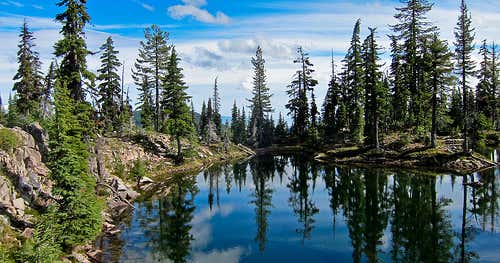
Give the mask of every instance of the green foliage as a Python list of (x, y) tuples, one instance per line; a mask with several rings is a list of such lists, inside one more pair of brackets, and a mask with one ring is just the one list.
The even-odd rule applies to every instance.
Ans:
[[(307, 130), (311, 124), (311, 126), (316, 126), (316, 116), (317, 110), (314, 110), (315, 106), (314, 97), (314, 88), (319, 82), (312, 77), (313, 71), (314, 73), (313, 65), (310, 60), (309, 54), (304, 51), (301, 46), (297, 50), (297, 57), (294, 61), (295, 64), (298, 64), (299, 68), (296, 73), (292, 82), (288, 87), (287, 93), (290, 98), (286, 107), (289, 111), (289, 115), (293, 118), (292, 134), (297, 137), (298, 137), (299, 141), (305, 141), (307, 138)], [(312, 102), (312, 110), (310, 110), (308, 100), (307, 92), (311, 92)]]
[(113, 175), (114, 175), (122, 179), (125, 179), (125, 175), (126, 167), (123, 163), (119, 158), (116, 158), (113, 163)]
[(139, 183), (141, 179), (145, 176), (146, 176), (146, 165), (145, 161), (141, 160), (142, 159), (138, 159), (134, 161), (132, 169), (130, 171), (130, 177), (138, 183)]
[[(265, 71), (265, 61), (263, 58), (262, 50), (259, 45), (256, 51), (255, 57), (251, 60), (254, 72), (252, 93), (253, 97), (247, 101), (251, 102), (250, 131), (250, 144), (254, 146), (261, 147), (265, 144), (266, 139), (264, 135), (265, 131), (266, 122), (272, 110), (270, 99), (272, 95), (268, 87), (267, 87)], [(233, 113), (234, 115), (234, 108)]]
[[(139, 54), (133, 69), (132, 74), (136, 85), (140, 86), (140, 92), (139, 103), (141, 111), (141, 115), (143, 128), (148, 130), (152, 128), (156, 131), (160, 131), (161, 126), (162, 114), (160, 102), (162, 79), (167, 75), (167, 63), (169, 59), (170, 47), (167, 43), (169, 37), (169, 33), (162, 31), (157, 25), (153, 25), (144, 31), (145, 40), (140, 42)], [(152, 94), (154, 90), (154, 99)]]
[(78, 103), (70, 97), (69, 92), (61, 82), (56, 86), (55, 95), (55, 103), (56, 107), (55, 120), (50, 131), (51, 140), (49, 144), (51, 149), (49, 161), (49, 166), (54, 186), (53, 192), (62, 198), (58, 203), (57, 220), (64, 234), (58, 241), (65, 250), (84, 243), (96, 237), (100, 230), (102, 219), (100, 215), (102, 204), (97, 198), (95, 192), (95, 180), (89, 172), (88, 159), (89, 153), (86, 141), (91, 132), (89, 127), (91, 110), (89, 105), (85, 103)]
[(24, 241), (22, 248), (18, 256), (20, 261), (25, 262), (49, 263), (56, 262), (63, 262), (59, 260), (63, 253), (60, 244), (60, 238), (65, 235), (62, 231), (60, 221), (60, 217), (55, 206), (50, 206), (47, 212), (36, 219), (36, 221), (33, 239), (28, 239)]
[(164, 108), (165, 114), (168, 117), (164, 125), (164, 130), (169, 134), (176, 138), (178, 148), (177, 157), (180, 161), (182, 158), (182, 151), (181, 138), (185, 138), (191, 136), (195, 130), (193, 124), (192, 116), (187, 101), (190, 97), (186, 93), (187, 86), (183, 80), (182, 68), (180, 68), (178, 64), (180, 60), (177, 55), (174, 47), (173, 49), (167, 66), (168, 72), (164, 80), (163, 97), (162, 104)]
[(91, 53), (87, 48), (84, 29), (86, 24), (90, 22), (90, 17), (87, 12), (86, 6), (87, 0), (61, 0), (56, 4), (60, 7), (65, 7), (64, 11), (56, 16), (56, 20), (62, 24), (62, 28), (60, 33), (64, 36), (54, 46), (55, 49), (54, 54), (60, 59), (59, 77), (65, 84), (68, 90), (70, 98), (78, 102), (84, 101), (86, 96), (85, 92), (84, 85), (91, 88), (94, 86), (95, 75), (87, 69), (86, 56)]
[(39, 108), (41, 99), (41, 95), (43, 83), (43, 79), (41, 71), (41, 63), (38, 57), (38, 53), (33, 50), (34, 45), (35, 47), (33, 33), (29, 30), (26, 22), (24, 22), (20, 35), (21, 41), (18, 46), (19, 50), (17, 54), (19, 66), (18, 70), (13, 80), (17, 82), (14, 83), (13, 89), (16, 93), (16, 101), (15, 101), (17, 112), (25, 118), (32, 116), (39, 116)]
[(99, 75), (98, 75), (97, 80), (101, 82), (98, 86), (98, 99), (97, 101), (100, 107), (100, 116), (101, 126), (108, 132), (116, 131), (120, 128), (121, 124), (120, 116), (122, 99), (121, 96), (120, 77), (117, 73), (118, 68), (122, 65), (118, 59), (117, 56), (119, 52), (115, 50), (113, 41), (111, 37), (108, 37), (105, 44), (100, 47), (102, 54), (100, 58), (101, 60), (101, 66), (98, 70)]
[(0, 149), (7, 152), (10, 152), (15, 148), (20, 145), (21, 141), (19, 137), (12, 131), (6, 128), (0, 128)]

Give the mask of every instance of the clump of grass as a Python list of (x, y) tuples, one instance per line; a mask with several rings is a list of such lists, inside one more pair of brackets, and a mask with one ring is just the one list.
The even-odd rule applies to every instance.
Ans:
[(15, 148), (19, 146), (21, 142), (20, 138), (12, 131), (6, 128), (1, 128), (0, 131), (0, 149), (5, 151), (10, 152)]

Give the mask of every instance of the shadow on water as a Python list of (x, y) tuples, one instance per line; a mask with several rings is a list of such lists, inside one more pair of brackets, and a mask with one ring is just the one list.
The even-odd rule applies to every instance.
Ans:
[(324, 166), (309, 161), (303, 156), (264, 156), (238, 163), (212, 167), (195, 176), (175, 176), (166, 184), (171, 186), (164, 196), (137, 202), (133, 216), (122, 224), (122, 234), (117, 237), (104, 237), (100, 244), (108, 262), (325, 262), (334, 260), (338, 262), (498, 262), (500, 258), (500, 236), (498, 232), (498, 195), (499, 169), (493, 169), (465, 176), (443, 174), (429, 175), (412, 171)]

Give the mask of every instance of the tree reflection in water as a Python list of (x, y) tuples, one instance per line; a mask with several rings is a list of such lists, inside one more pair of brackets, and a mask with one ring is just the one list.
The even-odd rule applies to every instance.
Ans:
[[(215, 228), (220, 220), (232, 223), (230, 238), (223, 241), (236, 243), (218, 243), (223, 248), (231, 244), (231, 248), (245, 246), (249, 237), (258, 249), (261, 260), (266, 254), (287, 253), (288, 249), (278, 250), (274, 247), (284, 239), (271, 231), (275, 217), (280, 221), (279, 232), (287, 243), (299, 236), (301, 249), (307, 250), (321, 242), (337, 244), (338, 230), (346, 235), (339, 237), (339, 241), (347, 240), (346, 247), (341, 248), (349, 253), (348, 258), (354, 262), (470, 262), (478, 259), (479, 254), (472, 244), (478, 233), (488, 231), (495, 234), (499, 210), (498, 171), (491, 170), (467, 176), (438, 176), (413, 172), (381, 169), (326, 166), (312, 163), (303, 156), (264, 156), (233, 164), (227, 164), (207, 169), (198, 178), (198, 183), (204, 186), (199, 212), (209, 211), (211, 222), (206, 221), (206, 226)], [(160, 198), (138, 202), (134, 216), (136, 224), (125, 224), (124, 229), (138, 224), (147, 250), (136, 252), (158, 261), (185, 262), (194, 259), (191, 244), (194, 236), (190, 233), (195, 209), (195, 197), (198, 192), (195, 176), (175, 176), (164, 183), (171, 186), (166, 195)], [(118, 262), (126, 252), (122, 247), (127, 247), (127, 240), (118, 239), (100, 240), (109, 253), (105, 259)], [(224, 210), (232, 195), (238, 204), (234, 210)], [(227, 233), (214, 232), (204, 244), (215, 242), (216, 236)], [(244, 217), (248, 211), (254, 215), (250, 223)], [(333, 237), (323, 234), (333, 228)], [(329, 207), (329, 211), (320, 211), (320, 207)], [(444, 185), (452, 192), (442, 192)], [(226, 226), (219, 226), (218, 231), (225, 231)], [(206, 253), (212, 249), (208, 244)], [(221, 215), (215, 219), (214, 215)]]

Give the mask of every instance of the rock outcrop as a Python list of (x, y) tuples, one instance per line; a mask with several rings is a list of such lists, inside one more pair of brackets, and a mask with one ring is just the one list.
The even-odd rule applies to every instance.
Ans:
[[(19, 145), (10, 151), (0, 150), (0, 213), (6, 214), (12, 222), (22, 228), (31, 225), (32, 217), (24, 212), (28, 207), (36, 209), (46, 206), (55, 199), (52, 195), (52, 183), (49, 178), (49, 170), (43, 161), (42, 153), (45, 142), (38, 143), (32, 135), (25, 131), (19, 128), (8, 129), (19, 139)], [(42, 131), (40, 127), (39, 131)]]

